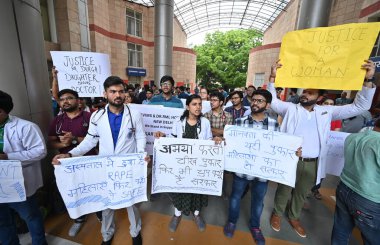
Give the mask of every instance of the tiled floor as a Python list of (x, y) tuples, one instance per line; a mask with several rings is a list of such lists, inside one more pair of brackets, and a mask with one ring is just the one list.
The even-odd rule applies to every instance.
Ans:
[[(175, 244), (187, 245), (194, 244), (198, 245), (209, 244), (254, 244), (253, 240), (248, 229), (250, 200), (250, 194), (246, 195), (242, 201), (240, 216), (237, 226), (237, 231), (232, 239), (226, 238), (223, 234), (222, 228), (227, 219), (227, 214), (228, 202), (220, 197), (210, 197), (208, 206), (201, 212), (208, 225), (206, 231), (202, 233), (198, 231), (194, 223), (190, 217), (184, 217), (175, 233), (170, 233), (167, 228), (170, 218), (173, 213), (173, 207), (165, 194), (162, 194), (152, 202), (141, 203), (140, 208), (143, 224), (142, 233), (144, 244), (148, 245)], [(296, 234), (286, 220), (283, 220), (280, 232), (276, 232), (271, 229), (269, 224), (269, 220), (273, 205), (273, 200), (276, 184), (272, 183), (270, 185), (265, 199), (263, 215), (261, 221), (261, 228), (268, 244), (293, 244), (324, 245), (330, 244), (330, 239), (333, 221), (333, 212), (335, 203), (334, 198), (334, 190), (337, 183), (337, 178), (330, 176), (323, 181), (321, 192), (323, 196), (323, 200), (317, 200), (311, 197), (307, 201), (309, 208), (303, 211), (301, 219), (307, 233), (307, 238), (301, 238)], [(72, 223), (66, 213), (49, 218), (46, 223), (46, 232), (81, 244), (101, 244), (100, 225), (94, 214), (90, 215), (86, 223), (78, 235), (74, 238), (67, 237), (67, 233)], [(116, 232), (113, 245), (132, 244), (128, 229), (129, 225), (126, 210), (118, 210), (116, 213)], [(356, 231), (349, 245), (357, 245), (362, 243), (355, 240), (359, 237)]]

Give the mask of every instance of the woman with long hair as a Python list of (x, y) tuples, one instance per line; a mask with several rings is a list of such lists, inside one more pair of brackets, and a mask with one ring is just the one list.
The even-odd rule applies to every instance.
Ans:
[[(202, 98), (198, 95), (190, 95), (186, 100), (186, 109), (180, 118), (173, 126), (171, 137), (195, 139), (210, 140), (212, 139), (212, 135), (210, 123), (202, 114)], [(203, 219), (200, 215), (201, 208), (208, 205), (208, 195), (185, 193), (168, 193), (171, 199), (175, 208), (174, 213), (169, 225), (169, 229), (171, 232), (175, 232), (183, 214), (188, 215), (192, 214), (195, 222), (200, 231), (204, 231), (206, 226), (206, 225)], [(163, 133), (159, 131), (153, 135), (157, 138), (167, 136)], [(219, 143), (223, 140), (219, 137), (215, 137), (214, 142)]]

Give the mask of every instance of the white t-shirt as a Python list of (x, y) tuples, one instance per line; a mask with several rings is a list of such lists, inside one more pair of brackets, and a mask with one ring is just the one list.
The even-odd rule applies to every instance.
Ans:
[(303, 137), (302, 150), (302, 157), (309, 158), (315, 158), (319, 156), (320, 152), (320, 143), (317, 126), (316, 118), (316, 114), (314, 110), (310, 112), (302, 107), (301, 117), (295, 131), (294, 135), (298, 136)]

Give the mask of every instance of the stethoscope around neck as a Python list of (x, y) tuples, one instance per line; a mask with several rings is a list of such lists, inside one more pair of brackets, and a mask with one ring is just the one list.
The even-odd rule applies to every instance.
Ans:
[[(200, 138), (199, 137), (199, 135), (201, 131), (201, 120), (199, 117), (196, 124), (197, 130), (197, 137), (196, 139)], [(187, 120), (187, 118), (184, 118), (182, 121), (182, 135), (186, 134), (185, 133), (185, 131)]]
[[(57, 136), (58, 135), (62, 134), (62, 126), (64, 121), (65, 113), (64, 113), (59, 116), (58, 115), (58, 119), (55, 127), (56, 131)], [(89, 126), (88, 122), (86, 122), (84, 115), (83, 111), (82, 113), (81, 111), (82, 115), (82, 127), (87, 127)]]
[[(97, 110), (91, 120), (90, 123), (96, 126), (98, 126), (98, 123), (101, 117), (105, 114), (106, 110), (105, 108), (100, 108), (102, 109)], [(129, 133), (128, 131), (127, 137), (128, 139), (132, 138), (133, 135), (135, 135), (136, 129), (134, 126), (132, 118), (132, 115), (130, 109), (128, 105), (125, 105), (125, 106), (128, 110), (130, 117), (131, 128), (129, 128)], [(97, 135), (93, 135), (87, 132), (87, 134), (88, 134), (94, 137), (100, 137)]]

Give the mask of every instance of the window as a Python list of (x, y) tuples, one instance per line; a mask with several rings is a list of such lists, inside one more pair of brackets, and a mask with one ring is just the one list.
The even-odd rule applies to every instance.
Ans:
[(264, 82), (264, 77), (265, 73), (255, 73), (254, 81), (253, 82), (254, 86), (259, 87), (263, 86)]
[(132, 43), (128, 43), (128, 66), (137, 67), (143, 67), (143, 61), (142, 63), (143, 58), (142, 47), (143, 46)]
[(128, 34), (140, 37), (142, 37), (142, 14), (134, 11), (134, 10), (126, 8), (126, 16), (127, 34)]
[(90, 51), (90, 43), (89, 34), (88, 21), (88, 17), (87, 0), (78, 0), (79, 20), (80, 27), (81, 49), (83, 51)]
[(57, 43), (56, 24), (55, 19), (54, 4), (54, 0), (40, 0), (40, 10), (42, 21), (43, 32), (45, 41)]

